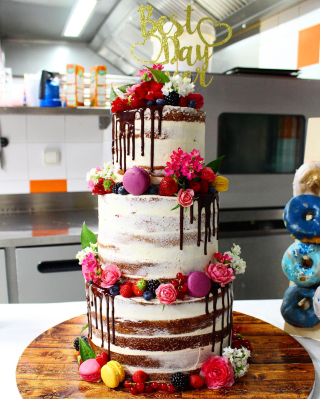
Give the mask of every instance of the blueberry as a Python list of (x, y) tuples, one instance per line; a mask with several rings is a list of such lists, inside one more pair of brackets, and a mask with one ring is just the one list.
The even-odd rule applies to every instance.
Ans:
[(194, 100), (190, 100), (188, 104), (188, 107), (195, 108), (196, 104), (196, 101)]
[(110, 288), (110, 292), (112, 296), (113, 295), (115, 296), (120, 294), (120, 286), (116, 284), (114, 285)]
[(208, 192), (212, 194), (216, 193), (216, 191), (215, 187), (209, 185), (209, 189)]
[(89, 283), (92, 284), (93, 284), (93, 280), (90, 280)]
[(118, 193), (118, 194), (125, 195), (129, 194), (128, 193), (124, 187), (122, 185), (120, 188), (119, 186)]
[(159, 191), (159, 186), (154, 185), (150, 185), (147, 191), (147, 193), (155, 195), (158, 195)]
[(148, 106), (152, 106), (156, 105), (156, 102), (154, 101), (148, 100), (150, 101), (147, 101), (146, 105)]
[(143, 293), (143, 297), (146, 301), (150, 301), (155, 298), (154, 294), (151, 291), (147, 290)]
[(167, 103), (165, 99), (160, 99), (160, 98), (156, 100), (156, 104), (159, 105), (166, 105)]

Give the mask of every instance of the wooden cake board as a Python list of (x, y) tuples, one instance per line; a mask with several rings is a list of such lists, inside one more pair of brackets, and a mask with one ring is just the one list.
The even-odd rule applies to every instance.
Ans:
[[(243, 336), (251, 342), (253, 350), (248, 374), (237, 380), (232, 387), (218, 390), (201, 389), (171, 393), (160, 391), (148, 394), (138, 394), (138, 398), (172, 398), (177, 397), (190, 399), (194, 398), (235, 399), (265, 399), (269, 398), (284, 399), (307, 399), (313, 387), (315, 377), (314, 366), (306, 350), (293, 338), (283, 331), (274, 326), (256, 318), (234, 311), (234, 325), (243, 327)], [(67, 398), (73, 399), (88, 398), (104, 399), (109, 398), (135, 398), (125, 389), (110, 390), (104, 383), (89, 383), (82, 380), (78, 372), (78, 366), (73, 342), (76, 337), (80, 335), (81, 329), (87, 322), (86, 315), (82, 315), (66, 321), (44, 332), (29, 344), (21, 356), (18, 363), (16, 373), (17, 386), (22, 397), (26, 399), (40, 398), (44, 399)]]
[[(306, 141), (304, 159), (304, 163), (315, 161), (320, 161), (320, 118), (308, 118), (308, 125)], [(320, 323), (312, 328), (304, 328), (294, 327), (285, 322), (284, 325), (284, 330), (289, 334), (313, 339), (320, 340)]]

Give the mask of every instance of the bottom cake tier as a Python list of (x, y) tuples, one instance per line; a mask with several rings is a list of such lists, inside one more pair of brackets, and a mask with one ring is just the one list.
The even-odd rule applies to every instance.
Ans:
[(86, 282), (87, 313), (90, 345), (96, 353), (107, 352), (110, 360), (116, 360), (123, 366), (127, 375), (131, 375), (142, 367), (151, 379), (170, 379), (171, 374), (178, 372), (193, 373), (200, 370), (202, 364), (212, 354), (221, 355), (223, 348), (230, 345), (231, 341), (233, 320), (232, 311), (233, 296), (232, 283), (228, 284), (224, 288), (212, 286), (210, 293), (206, 297), (200, 298), (187, 297), (183, 300), (178, 300), (173, 304), (164, 306), (157, 299), (147, 302), (141, 297), (125, 298), (121, 296), (112, 296), (107, 289)]

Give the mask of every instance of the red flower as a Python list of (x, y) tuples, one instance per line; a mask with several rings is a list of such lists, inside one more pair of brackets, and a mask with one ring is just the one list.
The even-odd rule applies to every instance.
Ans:
[(145, 107), (146, 105), (146, 100), (142, 98), (141, 99), (136, 97), (135, 93), (131, 98), (130, 103), (130, 104), (132, 108), (136, 108)]
[(186, 97), (180, 97), (180, 100), (178, 105), (181, 107), (188, 107), (189, 100), (187, 95)]
[(147, 82), (142, 82), (140, 86), (136, 89), (134, 94), (137, 99), (141, 99), (145, 98), (145, 97), (150, 89), (150, 81), (145, 81)]
[(115, 113), (123, 111), (128, 109), (127, 99), (123, 99), (119, 97), (117, 97), (111, 104), (112, 107), (111, 108), (112, 113)]
[(146, 99), (151, 101), (155, 101), (160, 98), (163, 99), (164, 97), (163, 93), (162, 93), (161, 89), (163, 86), (163, 84), (161, 83), (156, 83), (154, 80), (150, 81), (149, 91), (148, 92), (145, 96)]
[(234, 383), (234, 371), (232, 366), (230, 362), (226, 358), (218, 356), (211, 356), (203, 364), (201, 368), (200, 375), (204, 377), (206, 385), (211, 389), (217, 389), (225, 387), (231, 387)]
[(194, 100), (196, 101), (196, 105), (195, 108), (198, 109), (204, 106), (204, 100), (202, 95), (197, 93), (190, 93), (187, 97), (188, 99), (188, 103), (190, 100)]
[(216, 175), (213, 170), (209, 167), (204, 167), (200, 172), (200, 178), (209, 182), (214, 182), (212, 181), (216, 180)]

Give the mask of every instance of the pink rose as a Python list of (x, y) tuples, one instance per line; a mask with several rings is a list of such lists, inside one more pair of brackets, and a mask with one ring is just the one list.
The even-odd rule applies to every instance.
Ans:
[(130, 87), (129, 85), (126, 89), (126, 93), (129, 95), (133, 94), (138, 87), (140, 87), (140, 84), (136, 84)]
[(92, 192), (94, 190), (95, 184), (93, 180), (91, 178), (88, 182), (88, 184), (87, 188)]
[(160, 302), (166, 305), (169, 305), (175, 302), (177, 295), (175, 288), (171, 283), (167, 284), (162, 283), (156, 290), (155, 292)]
[(102, 280), (101, 285), (102, 287), (109, 288), (114, 285), (121, 276), (121, 272), (119, 268), (115, 265), (109, 265), (102, 271), (101, 280)]
[(217, 177), (216, 175), (210, 167), (205, 167), (201, 169), (200, 174), (200, 178), (209, 182), (212, 182), (217, 179), (215, 178)]
[(234, 276), (234, 272), (232, 268), (220, 263), (216, 264), (212, 263), (206, 268), (205, 272), (209, 278), (210, 278), (215, 282), (221, 284), (221, 287), (223, 287), (228, 283), (232, 281), (237, 277)]
[(234, 371), (232, 366), (230, 362), (226, 358), (214, 355), (209, 357), (207, 361), (202, 365), (200, 373), (204, 378), (206, 384), (208, 388), (213, 389), (217, 389), (225, 387), (231, 387), (234, 383)]
[(184, 207), (188, 207), (192, 205), (193, 203), (194, 191), (191, 189), (183, 190), (185, 189), (180, 189), (178, 193), (178, 195), (177, 199), (179, 204)]
[(88, 281), (93, 280), (94, 282), (98, 282), (100, 278), (100, 266), (97, 259), (94, 255), (93, 253), (88, 253), (84, 258), (81, 264), (82, 266), (82, 272), (83, 276), (87, 282)]

